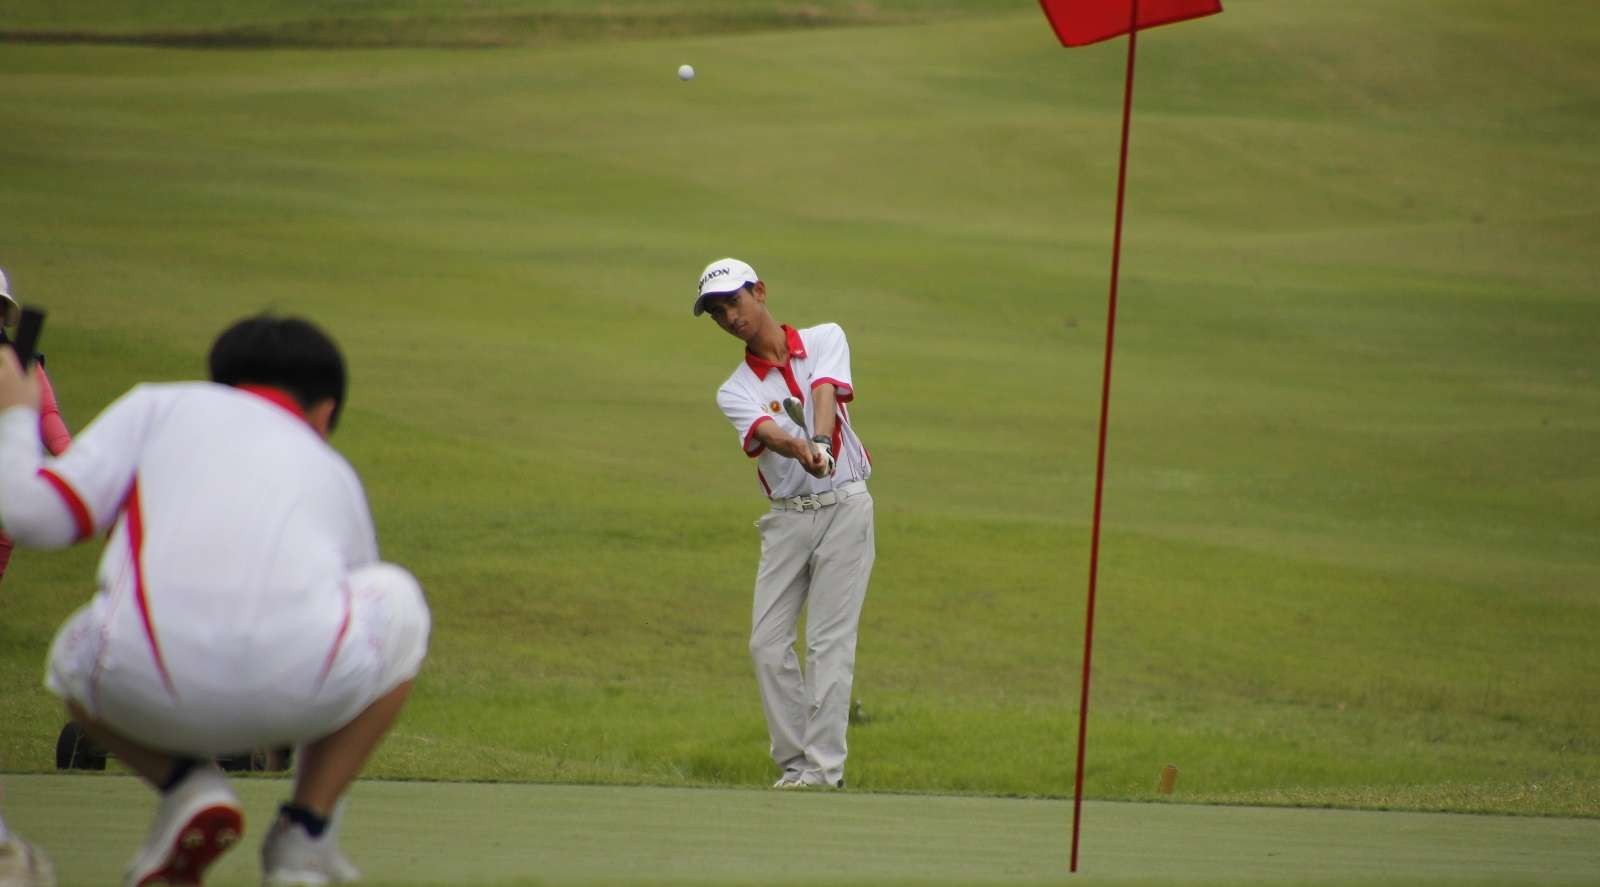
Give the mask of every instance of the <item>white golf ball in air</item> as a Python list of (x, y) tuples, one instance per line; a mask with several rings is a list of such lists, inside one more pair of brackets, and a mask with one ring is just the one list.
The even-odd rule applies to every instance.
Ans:
[(692, 80), (695, 76), (695, 71), (692, 65), (686, 64), (682, 64), (678, 69), (678, 76), (680, 80), (687, 81)]

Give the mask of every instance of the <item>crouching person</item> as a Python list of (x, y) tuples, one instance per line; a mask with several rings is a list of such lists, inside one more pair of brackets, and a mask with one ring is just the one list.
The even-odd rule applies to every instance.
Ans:
[(342, 884), (360, 876), (337, 845), (341, 799), (399, 714), (426, 653), (431, 619), (420, 587), (406, 570), (380, 561), (366, 497), (354, 470), (325, 442), (339, 418), (346, 391), (345, 364), (335, 344), (312, 323), (260, 315), (235, 324), (217, 337), (209, 356), (211, 382), (140, 384), (109, 406), (60, 458), (43, 458), (37, 432), (37, 386), (8, 349), (0, 348), (0, 522), (20, 545), (57, 548), (108, 532), (94, 598), (65, 622), (50, 650), (46, 682), (88, 734), (161, 794), (149, 836), (126, 871), (125, 885), (200, 884), (206, 867), (240, 840), (244, 826), (240, 804), (213, 758), (250, 749), (293, 744), (297, 750), (293, 796), (266, 833), (261, 852), (265, 884)]

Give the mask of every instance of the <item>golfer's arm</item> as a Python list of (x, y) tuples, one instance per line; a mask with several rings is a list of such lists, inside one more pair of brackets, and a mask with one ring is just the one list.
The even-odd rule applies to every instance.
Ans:
[(38, 413), (32, 408), (18, 406), (0, 412), (0, 523), (15, 541), (26, 546), (38, 548), (60, 548), (72, 544), (79, 536), (77, 523), (63, 496), (40, 472), (42, 463)]
[(765, 447), (781, 455), (800, 460), (810, 444), (780, 429), (776, 422), (764, 421), (757, 426), (754, 435)]
[(823, 383), (812, 389), (814, 435), (827, 437), (831, 440), (835, 431), (837, 418), (836, 387), (831, 383)]

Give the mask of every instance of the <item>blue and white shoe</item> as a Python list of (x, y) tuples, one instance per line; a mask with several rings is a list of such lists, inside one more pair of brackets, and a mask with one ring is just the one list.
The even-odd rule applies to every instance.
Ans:
[(299, 824), (280, 816), (267, 835), (262, 846), (263, 887), (323, 887), (327, 885), (351, 883), (360, 879), (362, 873), (339, 849), (337, 841), (337, 825), (342, 816), (342, 802), (331, 819), (329, 830), (315, 839)]

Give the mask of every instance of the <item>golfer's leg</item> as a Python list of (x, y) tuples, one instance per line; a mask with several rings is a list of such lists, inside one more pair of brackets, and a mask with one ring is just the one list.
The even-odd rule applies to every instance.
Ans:
[(814, 770), (807, 778), (832, 786), (842, 782), (847, 751), (846, 740), (859, 619), (875, 555), (872, 500), (866, 493), (845, 500), (831, 510), (831, 519), (815, 553), (812, 566), (807, 621), (808, 674), (811, 682), (811, 712), (805, 736), (805, 750)]
[(167, 783), (178, 760), (172, 755), (146, 747), (117, 733), (108, 726), (96, 720), (77, 702), (68, 700), (66, 706), (69, 717), (82, 728), (87, 735), (118, 760), (132, 770), (154, 788), (159, 790)]
[(798, 615), (805, 601), (810, 550), (809, 512), (770, 512), (761, 519), (762, 554), (754, 591), (751, 634), (749, 645), (769, 731), (771, 759), (788, 775), (795, 775), (806, 769), (804, 735), (808, 706), (805, 684), (794, 648)]
[[(84, 701), (94, 698), (96, 676), (106, 655), (105, 612), (97, 600), (78, 609), (59, 629), (51, 645), (46, 672), (46, 686), (64, 702), (69, 718), (81, 727), (90, 738), (158, 791), (167, 784), (178, 761), (175, 755), (159, 750), (127, 737), (90, 712)], [(158, 711), (151, 717), (161, 717)]]
[[(351, 595), (351, 636), (345, 641), (349, 655), (360, 655), (360, 646), (376, 646), (381, 650), (382, 666), (372, 691), (379, 694), (352, 719), (326, 735), (304, 743), (297, 755), (294, 805), (327, 818), (393, 725), (408, 697), (414, 680), (426, 655), (432, 620), (420, 587), (409, 572), (390, 564), (378, 563), (354, 571), (347, 580)], [(328, 682), (333, 683), (346, 673), (335, 665)]]
[(412, 681), (406, 681), (381, 697), (349, 723), (328, 736), (304, 746), (299, 753), (293, 801), (297, 805), (325, 817), (330, 816), (338, 800), (349, 787), (392, 726), (402, 709), (412, 687)]

